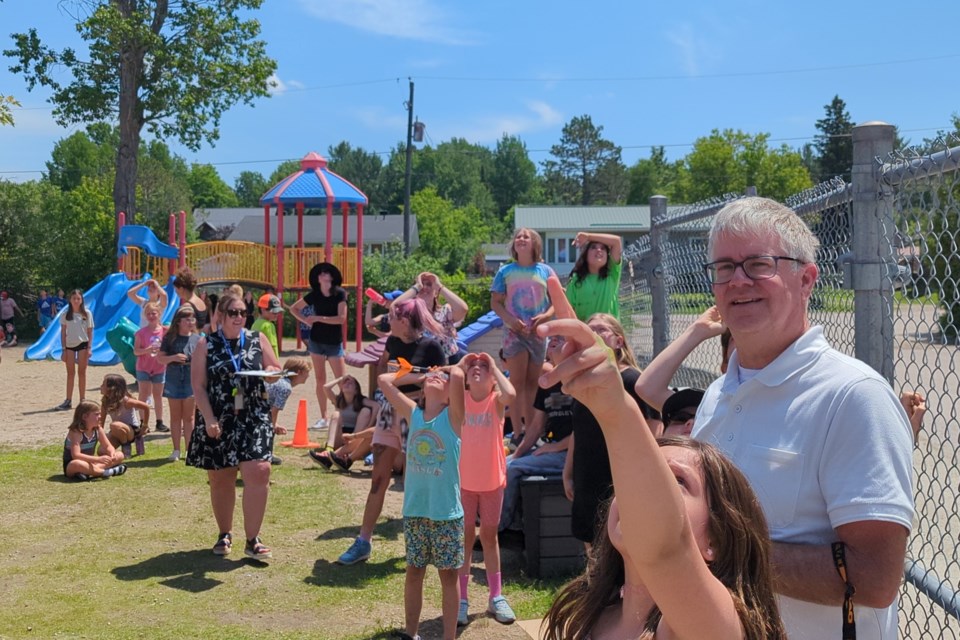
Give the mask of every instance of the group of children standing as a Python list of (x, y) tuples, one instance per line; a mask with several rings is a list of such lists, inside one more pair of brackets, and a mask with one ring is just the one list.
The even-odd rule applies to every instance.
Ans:
[[(440, 367), (423, 374), (408, 374), (398, 379), (393, 372), (379, 376), (380, 389), (390, 403), (398, 419), (408, 422), (403, 511), (406, 558), (405, 607), (405, 632), (408, 637), (416, 640), (422, 603), (423, 581), (427, 565), (436, 565), (441, 583), (444, 639), (454, 639), (457, 627), (468, 624), (470, 563), (478, 520), (489, 594), (487, 610), (501, 623), (510, 624), (516, 617), (501, 591), (500, 559), (497, 532), (506, 479), (502, 433), (505, 409), (517, 397), (513, 386), (487, 353), (466, 355), (459, 364)], [(417, 402), (401, 391), (401, 385), (412, 381), (411, 376), (422, 381), (423, 391)]]

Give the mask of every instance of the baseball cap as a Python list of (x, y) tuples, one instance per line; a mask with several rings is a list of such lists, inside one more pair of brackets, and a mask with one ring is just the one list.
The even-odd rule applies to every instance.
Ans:
[(674, 416), (689, 407), (698, 407), (702, 400), (705, 392), (701, 389), (693, 388), (685, 388), (678, 390), (665, 401), (662, 410), (662, 416), (664, 424), (668, 424)]
[(281, 301), (276, 295), (268, 294), (263, 294), (258, 301), (258, 307), (263, 310), (273, 313), (279, 313), (283, 312), (283, 307)]

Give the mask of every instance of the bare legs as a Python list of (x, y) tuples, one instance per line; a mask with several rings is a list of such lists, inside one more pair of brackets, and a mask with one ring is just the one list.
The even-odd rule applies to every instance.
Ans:
[(366, 541), (370, 541), (376, 522), (382, 511), (385, 495), (392, 475), (395, 457), (400, 453), (397, 449), (376, 443), (373, 447), (374, 455), (374, 465), (371, 480), (371, 486), (366, 500), (360, 534), (360, 538)]
[(532, 422), (533, 414), (533, 401), (535, 397), (539, 378), (542, 368), (542, 361), (533, 360), (527, 351), (523, 350), (518, 354), (505, 359), (506, 366), (509, 371), (516, 390), (516, 399), (515, 403), (516, 411), (511, 406), (511, 415), (515, 435)]
[(163, 393), (164, 383), (155, 383), (148, 381), (138, 381), (139, 392), (138, 397), (139, 401), (147, 402), (151, 397), (153, 400), (153, 405), (157, 423), (163, 422)]
[[(242, 502), (245, 536), (248, 541), (259, 535), (265, 512), (269, 488), (270, 462), (257, 460), (240, 462), (239, 471), (244, 483), (244, 488)], [(208, 471), (212, 509), (220, 533), (232, 532), (234, 511), (236, 500), (236, 482), (238, 467)]]
[[(194, 398), (178, 399), (168, 398), (171, 424), (171, 433), (174, 451), (181, 451), (189, 448), (189, 444), (192, 434), (194, 426), (195, 404)], [(180, 445), (181, 439), (182, 434), (184, 448), (182, 450)]]
[[(405, 615), (405, 631), (409, 636), (416, 637), (419, 626), (419, 619), (422, 608), (422, 598), (423, 584), (426, 568), (407, 565), (406, 571), (404, 595)], [(457, 577), (458, 573), (456, 569), (438, 569), (442, 593), (442, 606), (443, 636), (444, 640), (454, 640), (456, 636), (456, 625), (459, 602), (459, 587)]]

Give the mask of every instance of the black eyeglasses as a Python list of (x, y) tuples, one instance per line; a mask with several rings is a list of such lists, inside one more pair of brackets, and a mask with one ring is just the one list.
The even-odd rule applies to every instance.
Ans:
[(770, 279), (777, 275), (779, 260), (785, 260), (800, 263), (804, 261), (795, 258), (784, 256), (763, 255), (748, 258), (742, 261), (721, 260), (705, 264), (704, 268), (710, 283), (715, 285), (728, 283), (732, 280), (738, 267), (742, 268), (745, 275), (752, 280)]
[(231, 318), (237, 318), (245, 314), (245, 309), (228, 309), (225, 311), (225, 315)]

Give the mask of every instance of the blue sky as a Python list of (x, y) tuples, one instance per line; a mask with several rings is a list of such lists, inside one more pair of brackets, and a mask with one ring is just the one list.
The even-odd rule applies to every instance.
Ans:
[[(854, 121), (882, 120), (900, 126), (902, 136), (917, 142), (949, 127), (951, 114), (960, 112), (960, 50), (951, 30), (960, 18), (960, 1), (934, 0), (915, 10), (902, 3), (809, 0), (805, 2), (596, 0), (592, 2), (525, 0), (266, 0), (258, 14), (270, 54), (278, 61), (278, 86), (272, 98), (232, 109), (221, 121), (221, 139), (195, 153), (171, 141), (171, 147), (190, 162), (212, 163), (230, 184), (241, 170), (256, 170), (268, 176), (280, 161), (327, 149), (342, 139), (370, 151), (386, 153), (405, 137), (408, 76), (415, 82), (415, 115), (426, 124), (427, 142), (435, 145), (454, 136), (492, 146), (504, 132), (520, 136), (539, 165), (572, 117), (588, 113), (607, 138), (622, 147), (626, 164), (647, 156), (651, 145), (666, 145), (670, 159), (685, 156), (694, 140), (716, 128), (737, 128), (798, 147), (816, 135), (814, 124), (835, 93), (843, 98)], [(0, 92), (17, 96), (25, 109), (15, 111), (16, 127), (0, 127), (0, 179), (24, 180), (39, 178), (55, 142), (73, 131), (56, 126), (42, 88), (28, 94), (24, 81), (8, 72), (9, 59), (0, 63)], [(8, 34), (35, 26), (43, 39), (56, 46), (80, 46), (71, 20), (55, 0), (6, 0), (0, 4), (2, 49), (12, 46)]]

